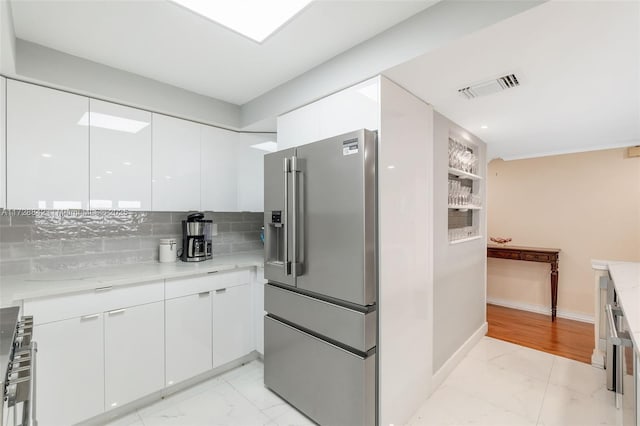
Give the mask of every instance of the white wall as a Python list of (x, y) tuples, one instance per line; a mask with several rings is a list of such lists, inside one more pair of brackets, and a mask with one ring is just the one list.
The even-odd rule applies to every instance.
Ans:
[(433, 108), (384, 77), (380, 79), (381, 119), (378, 154), (379, 292), (378, 307), (379, 329), (378, 351), (379, 379), (379, 425), (405, 424), (430, 394), (432, 385), (433, 327), (433, 228)]
[(242, 127), (272, 116), (279, 115), (370, 78), (385, 70), (443, 46), (447, 43), (543, 3), (545, 1), (488, 0), (484, 1), (462, 0), (444, 0), (380, 34), (333, 58), (311, 70), (258, 97), (242, 106)]
[[(479, 233), (483, 238), (456, 244), (448, 244), (448, 141), (450, 128), (459, 135), (465, 134), (471, 142), (478, 146), (480, 175), (486, 175), (486, 144), (439, 113), (435, 113), (434, 158), (433, 172), (434, 180), (434, 219), (433, 223), (434, 241), (434, 319), (433, 366), (435, 373), (460, 349), (471, 336), (484, 326), (486, 319), (485, 311), (486, 307), (486, 210), (481, 210), (478, 215)], [(479, 194), (484, 195), (486, 184), (483, 179), (479, 184)]]
[(0, 73), (6, 74), (15, 73), (15, 34), (13, 25), (13, 21), (11, 13), (11, 5), (9, 1), (4, 1), (0, 1)]
[[(489, 163), (488, 231), (490, 236), (511, 237), (513, 245), (560, 248), (558, 295), (558, 316), (593, 322), (595, 297), (591, 259), (609, 259), (640, 262), (640, 158), (628, 158), (625, 148), (614, 149), (508, 161), (494, 160)], [(550, 267), (547, 263), (519, 262), (503, 259), (488, 259), (488, 300), (493, 303), (550, 314)]]
[(201, 95), (131, 73), (113, 68), (19, 39), (16, 39), (16, 78), (25, 80), (109, 101), (122, 103), (131, 106), (204, 123), (236, 129), (240, 126), (240, 110), (239, 106)]

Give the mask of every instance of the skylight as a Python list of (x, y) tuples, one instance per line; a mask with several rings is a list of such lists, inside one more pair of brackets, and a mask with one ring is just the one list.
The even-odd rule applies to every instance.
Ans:
[(172, 0), (176, 3), (194, 12), (212, 20), (259, 43), (263, 41), (281, 27), (294, 16), (308, 5), (313, 0)]

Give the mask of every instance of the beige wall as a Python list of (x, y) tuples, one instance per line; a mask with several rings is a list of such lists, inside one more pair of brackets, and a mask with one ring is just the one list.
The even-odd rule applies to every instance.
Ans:
[[(594, 282), (590, 259), (610, 259), (632, 261), (640, 261), (640, 158), (627, 158), (625, 149), (607, 150), (512, 161), (494, 160), (488, 164), (488, 236), (513, 237), (512, 245), (522, 245), (561, 248), (559, 273), (558, 312), (588, 317), (594, 316)], [(499, 300), (518, 305), (541, 308), (550, 306), (549, 265), (489, 258), (487, 270), (487, 295), (489, 300)]]

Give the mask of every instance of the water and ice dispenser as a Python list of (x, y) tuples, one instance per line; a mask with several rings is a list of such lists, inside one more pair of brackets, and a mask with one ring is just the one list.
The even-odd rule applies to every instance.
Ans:
[[(267, 216), (270, 212), (270, 220), (265, 228), (265, 253), (266, 263), (284, 269), (287, 258), (287, 254), (285, 238), (287, 238), (286, 225), (283, 220), (282, 211), (272, 211), (267, 213)], [(287, 273), (290, 273), (290, 265), (287, 261)]]

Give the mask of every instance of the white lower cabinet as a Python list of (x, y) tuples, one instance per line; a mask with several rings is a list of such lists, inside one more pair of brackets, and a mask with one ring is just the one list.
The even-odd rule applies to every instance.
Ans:
[(220, 366), (250, 353), (254, 348), (254, 336), (252, 324), (252, 307), (251, 284), (243, 285), (216, 290), (213, 296), (213, 367)]
[(24, 300), (24, 315), (33, 315), (35, 323), (34, 338), (38, 343), (37, 372), (37, 410), (39, 424), (45, 426), (65, 426), (86, 420), (247, 355), (256, 349), (254, 275), (247, 269), (202, 275), (183, 279), (173, 279), (72, 294)]
[(199, 293), (172, 299), (165, 301), (166, 371), (166, 385), (168, 386), (193, 377), (212, 368), (212, 296), (210, 290)]
[(264, 268), (262, 267), (257, 268), (256, 277), (254, 283), (254, 320), (256, 336), (255, 343), (256, 341), (256, 349), (260, 354), (264, 354), (264, 317), (265, 313), (264, 308), (264, 286), (267, 282), (264, 278)]
[(104, 375), (105, 379), (105, 406), (107, 410), (111, 409), (162, 389), (164, 384), (164, 302), (155, 302), (128, 308), (113, 310), (105, 313), (104, 335), (105, 349)]
[(57, 426), (70, 425), (104, 412), (104, 373), (103, 313), (97, 313), (92, 315), (44, 324), (36, 325), (34, 329), (34, 338), (38, 344), (39, 350), (37, 356), (37, 387), (36, 391), (37, 409), (37, 418), (40, 425), (47, 426)]

